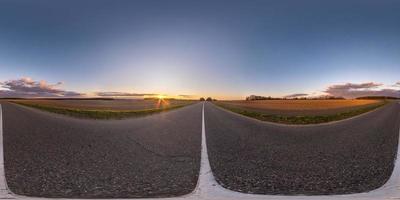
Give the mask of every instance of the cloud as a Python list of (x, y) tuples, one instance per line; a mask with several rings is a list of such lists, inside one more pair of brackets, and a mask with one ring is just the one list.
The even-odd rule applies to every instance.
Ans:
[(352, 83), (341, 84), (329, 86), (324, 92), (330, 95), (337, 97), (353, 98), (365, 96), (385, 96), (400, 97), (400, 90), (393, 89), (389, 88), (384, 88), (384, 85), (379, 83), (369, 82), (367, 83), (362, 83), (358, 84)]
[(293, 94), (285, 96), (283, 97), (287, 98), (291, 98), (302, 97), (308, 96), (308, 94), (302, 93), (295, 93), (297, 94)]
[(15, 80), (11, 80), (0, 82), (0, 86), (3, 90), (0, 89), (0, 97), (22, 97), (26, 98), (31, 97), (73, 97), (82, 96), (83, 94), (77, 92), (64, 90), (57, 88), (64, 84), (61, 82), (54, 84), (48, 84), (45, 80), (38, 81), (34, 81), (32, 78), (26, 77), (19, 79)]
[(355, 89), (367, 89), (376, 88), (383, 85), (384, 84), (379, 83), (370, 82), (366, 83), (359, 83), (361, 84), (350, 83), (335, 85), (330, 86), (328, 89), (348, 90)]
[(193, 98), (197, 96), (193, 95), (181, 94), (177, 96), (180, 96), (178, 97), (187, 98)]
[(152, 96), (156, 96), (159, 94), (147, 93), (134, 93), (118, 92), (97, 92), (96, 95), (102, 97), (137, 97)]

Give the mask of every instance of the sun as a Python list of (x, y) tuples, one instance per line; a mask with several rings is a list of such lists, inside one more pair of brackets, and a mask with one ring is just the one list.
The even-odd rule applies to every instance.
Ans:
[(163, 95), (159, 95), (155, 96), (158, 98), (157, 104), (157, 108), (163, 108), (169, 106), (170, 104), (167, 98), (167, 96)]
[(158, 99), (162, 100), (167, 97), (164, 95), (157, 95), (157, 97)]

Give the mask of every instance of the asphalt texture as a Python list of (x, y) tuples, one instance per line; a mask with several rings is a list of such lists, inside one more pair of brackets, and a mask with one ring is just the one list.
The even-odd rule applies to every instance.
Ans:
[(205, 104), (205, 122), (208, 152), (212, 170), (217, 181), (224, 187), (232, 190), (246, 193), (269, 194), (286, 194), (290, 195), (301, 194), (313, 195), (322, 194), (344, 194), (370, 191), (383, 185), (389, 178), (393, 170), (398, 144), (400, 117), (400, 106), (397, 102), (355, 118), (330, 124), (311, 126), (285, 126), (262, 122), (235, 114), (217, 107), (209, 102)]
[(156, 114), (144, 117), (121, 120), (102, 121), (98, 120), (82, 120), (46, 112), (9, 103), (2, 103), (3, 113), (3, 129), (6, 180), (12, 192), (22, 195), (44, 197), (95, 198), (167, 197), (184, 195), (193, 191), (197, 183), (200, 164), (201, 136), (201, 120), (202, 104), (200, 103), (164, 113)]

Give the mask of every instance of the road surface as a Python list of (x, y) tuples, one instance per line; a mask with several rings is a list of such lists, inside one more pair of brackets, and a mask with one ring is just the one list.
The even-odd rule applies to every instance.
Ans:
[(331, 124), (312, 126), (288, 126), (262, 122), (247, 118), (221, 109), (211, 104), (205, 104), (205, 122), (208, 152), (212, 170), (217, 181), (226, 188), (239, 192), (262, 194), (341, 194), (363, 192), (380, 187), (388, 180), (392, 172), (397, 151), (400, 117), (400, 104), (394, 103), (385, 107), (367, 114), (348, 120)]
[[(332, 124), (305, 127), (284, 126), (261, 122), (222, 110), (210, 103), (205, 103), (205, 127), (202, 123), (202, 103), (167, 112), (144, 117), (121, 120), (103, 121), (75, 119), (3, 102), (5, 163), (7, 182), (12, 191), (20, 195), (50, 197), (100, 198), (113, 197), (171, 197), (190, 193), (196, 187), (200, 165), (200, 151), (202, 147), (202, 175), (195, 193), (186, 197), (190, 199), (209, 199), (222, 194), (227, 196), (219, 199), (229, 199), (254, 198), (220, 190), (213, 182), (214, 178), (226, 188), (237, 191), (262, 194), (331, 194), (367, 191), (381, 186), (389, 177), (392, 171), (399, 133), (399, 104), (395, 104), (353, 119)], [(207, 147), (213, 173), (204, 168), (203, 162), (208, 164)], [(207, 135), (207, 143), (201, 140), (201, 134)], [(253, 199), (265, 198), (261, 194)]]
[(190, 193), (196, 186), (200, 164), (202, 104), (196, 104), (172, 111), (139, 118), (123, 120), (101, 121), (76, 119), (7, 103), (2, 103), (3, 117), (3, 132), (6, 180), (11, 191), (17, 194), (30, 196), (53, 197), (96, 198), (154, 197), (161, 197), (178, 196)]

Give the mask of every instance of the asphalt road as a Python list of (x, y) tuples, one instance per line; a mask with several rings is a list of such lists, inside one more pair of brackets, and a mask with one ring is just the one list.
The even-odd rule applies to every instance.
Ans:
[[(200, 165), (202, 104), (197, 104), (171, 111), (138, 118), (106, 121), (76, 119), (8, 103), (2, 103), (5, 168), (8, 186), (15, 193), (29, 196), (87, 198), (160, 197), (178, 196), (190, 193), (196, 187)], [(397, 149), (400, 119), (400, 104), (393, 104), (359, 117), (349, 120), (326, 125), (308, 126), (286, 126), (262, 122), (244, 117), (219, 108), (210, 103), (205, 103), (205, 123), (208, 153), (214, 176), (222, 186), (232, 190), (248, 193), (269, 194), (342, 194), (368, 191), (380, 187), (390, 176), (393, 169), (394, 159)]]
[(197, 182), (200, 164), (201, 136), (201, 120), (202, 104), (197, 104), (171, 111), (139, 118), (107, 121), (77, 119), (40, 111), (30, 108), (8, 103), (2, 103), (3, 113), (3, 127), (5, 167), (6, 178), (9, 188), (16, 194), (45, 197), (101, 198), (148, 197), (162, 197), (177, 196), (190, 193), (195, 187)]
[(263, 194), (342, 194), (368, 191), (382, 186), (389, 178), (394, 166), (394, 159), (397, 152), (400, 118), (400, 105), (395, 103), (356, 118), (326, 125), (309, 126), (305, 127), (277, 125), (253, 120), (221, 109), (210, 103), (205, 104), (205, 122), (208, 152), (212, 170), (216, 179), (223, 187), (240, 192)]

